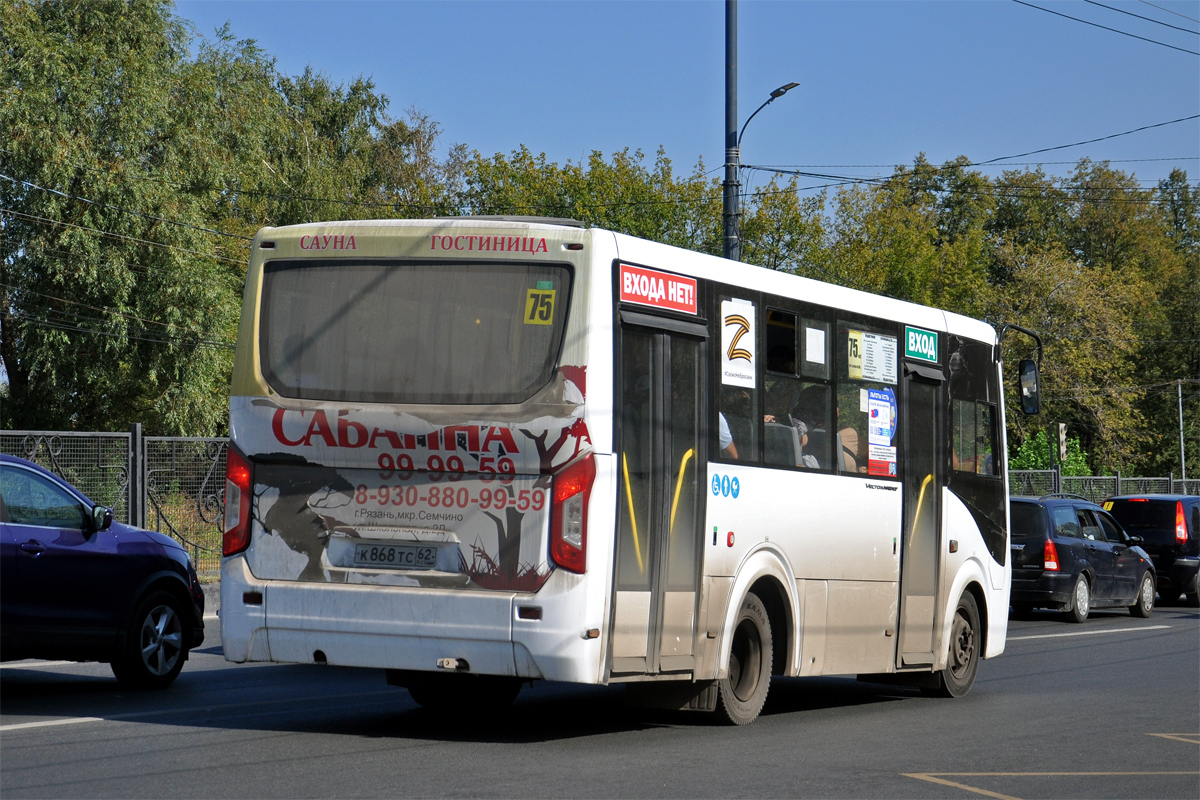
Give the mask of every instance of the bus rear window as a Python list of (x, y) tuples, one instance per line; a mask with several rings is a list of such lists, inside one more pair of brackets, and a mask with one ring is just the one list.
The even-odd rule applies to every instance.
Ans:
[(550, 380), (560, 351), (572, 276), (566, 266), (541, 264), (371, 261), (338, 261), (297, 260), (268, 262), (264, 268), (260, 352), (263, 377), (282, 396), (318, 400), (428, 404), (511, 404), (527, 400)]

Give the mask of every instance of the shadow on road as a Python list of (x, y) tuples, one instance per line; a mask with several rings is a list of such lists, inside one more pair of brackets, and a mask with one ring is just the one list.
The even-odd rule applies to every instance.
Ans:
[[(86, 674), (20, 667), (12, 663), (0, 675), (0, 714), (5, 725), (78, 717), (97, 717), (104, 720), (217, 729), (317, 733), (378, 738), (495, 743), (532, 743), (659, 728), (707, 726), (713, 722), (707, 714), (626, 708), (623, 687), (540, 683), (524, 688), (514, 705), (499, 714), (434, 712), (417, 706), (405, 690), (384, 685), (381, 671), (306, 665), (222, 666), (183, 672), (176, 684), (163, 692), (125, 691), (96, 665)], [(892, 701), (916, 695), (915, 690), (859, 683), (849, 678), (775, 679), (762, 716), (794, 715)]]

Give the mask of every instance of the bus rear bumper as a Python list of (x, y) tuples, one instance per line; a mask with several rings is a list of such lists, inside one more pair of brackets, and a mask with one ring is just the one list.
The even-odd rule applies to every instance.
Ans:
[[(518, 606), (527, 606), (534, 595), (493, 592), (466, 592), (398, 587), (255, 580), (243, 557), (226, 558), (222, 565), (221, 628), (226, 660), (310, 663), (402, 670), (431, 671), (454, 670), (481, 674), (588, 683), (599, 682), (600, 641), (581, 638), (579, 626), (555, 619), (526, 620), (517, 618)], [(569, 604), (543, 604), (545, 614)]]

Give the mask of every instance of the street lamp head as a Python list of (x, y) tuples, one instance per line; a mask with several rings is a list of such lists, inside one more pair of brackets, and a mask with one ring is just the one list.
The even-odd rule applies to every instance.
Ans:
[(797, 82), (791, 82), (780, 87), (770, 93), (771, 98), (774, 99), (780, 97), (786, 93), (791, 89), (801, 85)]

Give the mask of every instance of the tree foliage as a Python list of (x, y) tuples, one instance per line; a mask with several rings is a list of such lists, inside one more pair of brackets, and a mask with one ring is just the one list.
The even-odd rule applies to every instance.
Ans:
[[(664, 152), (594, 152), (579, 163), (557, 164), (529, 147), (488, 157), (459, 143), (438, 158), (440, 127), (416, 108), (395, 120), (369, 78), (338, 86), (313, 69), (286, 76), (256, 44), (222, 29), (210, 40), (191, 32), (164, 0), (0, 0), (0, 225), (0, 352), (9, 382), (0, 395), (0, 425), (21, 428), (120, 428), (139, 420), (153, 433), (212, 434), (224, 430), (231, 353), (250, 238), (259, 227), (326, 219), (486, 214), (563, 217), (711, 254), (721, 253), (721, 185), (701, 164), (679, 172)], [(1008, 414), (1009, 440), (1020, 449), (1051, 421), (1065, 421), (1092, 469), (1162, 474), (1178, 467), (1177, 381), (1183, 381), (1190, 474), (1200, 474), (1200, 192), (1181, 170), (1147, 190), (1131, 175), (1085, 158), (1063, 179), (1027, 168), (989, 177), (961, 157), (938, 167), (921, 155), (889, 176), (808, 195), (778, 177), (743, 200), (742, 257), (750, 263), (939, 307), (999, 324), (1014, 322), (1043, 333), (1045, 414), (1035, 420)], [(1031, 343), (1013, 335), (1004, 344), (1009, 364), (1031, 352)]]
[(365, 78), (338, 87), (311, 70), (289, 78), (251, 41), (236, 41), (226, 28), (212, 40), (197, 40), (164, 2), (153, 0), (60, 0), (52, 3), (5, 0), (0, 5), (0, 127), (5, 133), (0, 162), (3, 239), (0, 243), (0, 350), (8, 380), (6, 397), (0, 398), (0, 424), (20, 428), (120, 428), (141, 420), (152, 433), (213, 434), (225, 429), (230, 362), (250, 238), (259, 227), (326, 218), (394, 215), (397, 205), (446, 209), (447, 171), (429, 155), (437, 127), (419, 115), (402, 122), (385, 117), (386, 101)]
[[(1009, 460), (1009, 468), (1017, 470), (1048, 470), (1055, 468), (1057, 456), (1053, 451), (1055, 445), (1044, 430), (1039, 430), (1018, 445)], [(1058, 465), (1063, 476), (1089, 476), (1093, 474), (1088, 463), (1087, 454), (1081, 446), (1079, 437), (1067, 438), (1067, 459)]]

